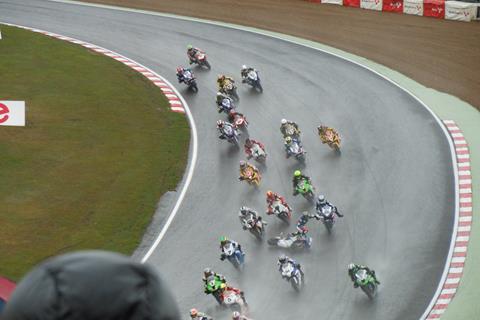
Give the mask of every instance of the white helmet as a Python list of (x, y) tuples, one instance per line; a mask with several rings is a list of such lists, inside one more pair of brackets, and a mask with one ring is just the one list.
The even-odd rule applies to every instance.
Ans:
[(246, 65), (242, 65), (242, 70), (248, 69), (247, 68), (247, 66)]
[(323, 204), (324, 202), (325, 204), (325, 196), (321, 194), (321, 195), (318, 196), (318, 199), (319, 203)]
[(287, 122), (287, 120), (286, 119), (282, 119), (281, 122), (282, 124), (286, 124)]
[(240, 318), (240, 313), (238, 311), (234, 311), (232, 314), (232, 320), (239, 320)]
[(351, 263), (348, 265), (348, 269), (349, 271), (354, 269), (355, 268), (355, 264)]

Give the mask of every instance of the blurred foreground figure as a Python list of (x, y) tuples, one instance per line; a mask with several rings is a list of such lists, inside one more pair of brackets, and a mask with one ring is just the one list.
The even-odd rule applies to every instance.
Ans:
[(138, 320), (143, 319), (166, 320), (176, 320), (180, 318), (176, 304), (169, 290), (154, 269), (148, 266), (132, 261), (129, 257), (115, 253), (102, 251), (82, 251), (55, 257), (44, 262), (36, 267), (22, 279), (13, 293), (2, 315), (2, 320), (24, 320), (28, 319), (45, 320), (49, 319), (90, 320), (96, 319), (107, 320)]

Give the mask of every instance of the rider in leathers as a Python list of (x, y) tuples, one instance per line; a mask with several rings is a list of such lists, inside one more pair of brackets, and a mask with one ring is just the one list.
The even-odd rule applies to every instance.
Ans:
[(234, 124), (234, 122), (237, 116), (243, 117), (245, 120), (245, 117), (243, 113), (236, 112), (235, 110), (230, 110), (228, 114), (228, 121), (232, 124)]
[(244, 161), (240, 161), (240, 173), (239, 180), (241, 181), (250, 179), (247, 175), (247, 174), (251, 169), (257, 176), (259, 172), (259, 171), (255, 166)]
[(354, 264), (352, 262), (348, 267), (348, 274), (353, 282), (354, 288), (356, 288), (359, 286), (356, 281), (356, 277), (355, 276), (358, 271), (362, 270), (366, 270), (367, 274), (371, 275), (374, 279), (377, 285), (381, 283), (377, 280), (376, 275), (374, 270), (372, 270), (366, 266)]
[(223, 91), (224, 86), (229, 82), (234, 83), (234, 79), (230, 77), (226, 77), (225, 75), (219, 75), (217, 79), (218, 90)]
[(281, 274), (283, 279), (287, 279), (288, 281), (288, 277), (284, 276), (282, 273), (282, 268), (283, 266), (288, 264), (292, 264), (294, 268), (298, 269), (301, 273), (303, 277), (304, 274), (300, 264), (294, 260), (285, 255), (281, 255), (278, 260), (277, 264), (279, 267), (279, 271)]
[(228, 110), (224, 107), (223, 102), (225, 99), (229, 100), (230, 104), (230, 105), (233, 109), (233, 101), (227, 94), (220, 92), (218, 92), (216, 97), (216, 101), (218, 109), (218, 113), (220, 113), (224, 111), (229, 111), (232, 109)]
[(228, 237), (222, 237), (220, 241), (221, 254), (220, 259), (221, 260), (223, 261), (224, 260), (228, 257), (227, 256), (225, 253), (225, 247), (229, 245), (230, 244), (232, 244), (235, 250), (237, 249), (243, 254), (244, 254), (239, 243), (236, 242), (227, 238)]
[(252, 139), (248, 139), (248, 137), (245, 142), (244, 147), (245, 152), (247, 155), (247, 159), (251, 159), (253, 155), (253, 148), (256, 143), (265, 153), (265, 148), (263, 144), (260, 142)]
[[(298, 125), (294, 122), (289, 120), (283, 119), (281, 121), (281, 125), (280, 130), (284, 137), (288, 136), (286, 129), (289, 127), (287, 126), (293, 126), (299, 134), (300, 132)], [(298, 138), (299, 140), (299, 137)]]
[(187, 78), (185, 77), (185, 73), (189, 72), (191, 76), (191, 78), (194, 78), (192, 70), (188, 68), (179, 67), (175, 70), (177, 71), (176, 75), (177, 75), (178, 82), (181, 83), (185, 82), (186, 83)]
[(217, 129), (218, 129), (220, 134), (219, 138), (222, 139), (227, 139), (232, 137), (230, 135), (229, 137), (226, 133), (226, 131), (228, 131), (232, 133), (233, 136), (234, 134), (235, 129), (234, 126), (230, 123), (226, 122), (222, 120), (218, 120), (217, 123)]
[(306, 224), (308, 223), (309, 219), (313, 218), (317, 218), (317, 216), (316, 215), (312, 215), (310, 214), (306, 211), (304, 211), (298, 221), (296, 227), (298, 231), (301, 231)]
[(247, 81), (247, 77), (249, 72), (253, 71), (257, 73), (257, 72), (258, 71), (251, 67), (247, 67), (246, 65), (243, 65), (241, 71), (242, 83), (246, 83)]
[(291, 147), (293, 143), (296, 143), (301, 147), (300, 141), (298, 139), (288, 136), (285, 138), (284, 145), (286, 152), (286, 156), (287, 160), (290, 156), (294, 155), (292, 151), (291, 152)]
[(242, 206), (239, 212), (239, 217), (244, 230), (246, 230), (255, 227), (255, 226), (259, 221), (264, 225), (266, 225), (266, 223), (262, 221), (262, 219), (255, 210), (252, 209), (245, 206)]
[(197, 309), (193, 308), (190, 311), (190, 316), (192, 320), (212, 320), (214, 319), (210, 316), (202, 312), (199, 312)]
[(288, 210), (291, 211), (291, 209), (287, 203), (286, 202), (285, 198), (274, 192), (269, 190), (266, 194), (267, 210), (267, 214), (271, 215), (273, 210), (272, 206), (274, 202), (279, 201), (281, 202), (283, 206), (287, 207)]
[(296, 195), (299, 193), (297, 189), (297, 185), (302, 181), (305, 180), (311, 183), (311, 181), (310, 177), (307, 176), (302, 174), (300, 170), (296, 170), (294, 173), (294, 176), (292, 180), (293, 186), (294, 191), (293, 194)]
[(192, 46), (193, 45), (188, 45), (187, 48), (187, 55), (190, 61), (189, 62), (190, 64), (197, 63), (197, 61), (196, 57), (197, 53), (202, 52), (204, 52), (200, 49)]
[(340, 214), (338, 211), (337, 207), (327, 201), (324, 195), (319, 195), (316, 202), (316, 209), (317, 215), (316, 213), (315, 217), (317, 220), (324, 219), (332, 219), (333, 217), (334, 216), (327, 217), (323, 215), (323, 213), (322, 209), (325, 207), (329, 206), (331, 207), (333, 212), (339, 217), (343, 217), (345, 215)]

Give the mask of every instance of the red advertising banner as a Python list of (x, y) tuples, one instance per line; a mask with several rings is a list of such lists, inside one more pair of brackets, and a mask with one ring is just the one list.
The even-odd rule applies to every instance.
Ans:
[(356, 8), (360, 7), (360, 0), (343, 0), (343, 6), (354, 7), (358, 7)]
[(403, 0), (383, 0), (383, 4), (382, 11), (392, 12), (403, 13)]
[(424, 0), (424, 10), (423, 15), (425, 16), (437, 18), (442, 19), (445, 17), (445, 1), (443, 0)]

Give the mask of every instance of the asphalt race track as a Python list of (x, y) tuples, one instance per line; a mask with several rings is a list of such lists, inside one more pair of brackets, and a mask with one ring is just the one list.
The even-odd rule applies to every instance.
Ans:
[[(199, 94), (186, 93), (186, 86), (178, 86), (192, 110), (199, 136), (199, 155), (192, 182), (175, 220), (149, 261), (157, 267), (172, 286), (183, 313), (194, 306), (218, 318), (228, 319), (229, 313), (217, 307), (213, 297), (204, 295), (201, 281), (202, 271), (207, 266), (225, 275), (230, 283), (244, 290), (254, 319), (394, 319), (418, 319), (427, 306), (437, 287), (448, 251), (454, 215), (454, 179), (448, 142), (436, 121), (416, 100), (395, 86), (367, 70), (335, 57), (301, 46), (255, 34), (208, 25), (153, 16), (41, 1), (4, 0), (0, 2), (0, 21), (34, 27), (84, 40), (118, 52), (151, 68), (176, 84), (175, 66), (187, 64), (186, 45), (190, 43), (205, 50), (213, 67), (210, 72), (195, 68), (199, 86)], [(314, 185), (346, 215), (338, 220), (332, 235), (328, 235), (322, 225), (315, 221), (308, 223), (314, 242), (309, 252), (290, 253), (304, 265), (307, 285), (299, 295), (277, 273), (276, 258), (282, 251), (269, 248), (241, 229), (237, 216), (239, 206), (248, 205), (262, 212), (265, 208), (265, 192), (270, 189), (285, 195), (295, 211), (295, 221), (302, 210), (313, 210), (310, 204), (300, 196), (292, 197), (291, 175), (299, 164), (293, 159), (286, 160), (279, 128), (281, 117), (293, 120), (300, 124), (304, 146), (308, 153), (304, 172), (312, 177)], [(264, 177), (258, 190), (237, 180), (239, 160), (244, 159), (243, 152), (218, 139), (214, 122), (226, 116), (218, 114), (214, 105), (217, 73), (232, 75), (238, 80), (241, 64), (252, 65), (259, 69), (265, 92), (258, 95), (239, 83), (239, 111), (245, 113), (250, 122), (249, 135), (265, 143), (268, 155), (266, 166), (260, 167)], [(354, 290), (346, 272), (346, 265), (351, 261), (366, 264), (376, 270), (381, 284), (377, 300), (371, 301), (358, 289)], [(241, 275), (226, 261), (219, 261), (218, 237), (225, 234), (241, 243), (246, 253), (246, 267)], [(338, 156), (319, 141), (315, 128), (321, 122), (337, 128), (342, 136), (342, 155)], [(276, 218), (268, 216), (267, 237), (289, 230)]]

